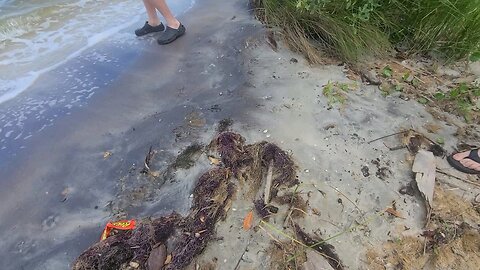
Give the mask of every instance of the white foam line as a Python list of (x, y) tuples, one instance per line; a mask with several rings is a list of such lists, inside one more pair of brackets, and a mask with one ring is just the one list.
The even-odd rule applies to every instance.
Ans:
[(29, 77), (24, 85), (13, 91), (0, 96), (0, 104), (5, 102), (14, 98), (24, 91), (28, 88), (35, 83), (35, 82), (41, 75), (58, 67), (70, 60), (78, 56), (86, 50), (118, 32), (133, 25), (136, 21), (140, 20), (140, 16), (138, 14), (133, 21), (129, 23), (126, 23), (110, 29), (110, 30), (97, 34), (89, 38), (86, 46), (74, 52), (68, 56), (63, 60), (48, 67), (35, 72), (29, 73)]
[[(126, 23), (110, 29), (110, 30), (97, 34), (89, 38), (86, 46), (73, 53), (68, 56), (63, 60), (49, 67), (42, 69), (38, 71), (29, 73), (28, 79), (26, 79), (26, 83), (21, 87), (11, 92), (9, 92), (0, 96), (0, 104), (5, 102), (14, 98), (23, 92), (35, 83), (35, 82), (41, 75), (58, 67), (65, 63), (71, 59), (77, 57), (86, 50), (97, 44), (102, 41), (116, 33), (135, 24), (141, 19), (139, 14), (129, 23)], [(189, 11), (197, 2), (193, 0), (188, 8), (181, 12), (182, 15)]]

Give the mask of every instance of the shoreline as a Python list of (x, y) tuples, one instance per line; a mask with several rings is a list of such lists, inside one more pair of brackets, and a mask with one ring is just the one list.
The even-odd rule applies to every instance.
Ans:
[[(56, 122), (55, 127), (44, 130), (41, 135), (29, 140), (31, 147), (15, 158), (6, 155), (9, 165), (3, 171), (2, 179), (5, 188), (0, 193), (5, 202), (0, 209), (2, 236), (2, 261), (7, 269), (25, 267), (37, 269), (65, 269), (82, 250), (98, 240), (98, 235), (111, 214), (109, 201), (115, 201), (118, 190), (118, 179), (132, 168), (132, 164), (141, 164), (145, 153), (152, 144), (164, 146), (167, 158), (172, 156), (190, 141), (202, 136), (203, 128), (192, 128), (185, 123), (185, 118), (195, 112), (206, 118), (209, 125), (232, 114), (234, 110), (243, 110), (244, 100), (224, 109), (223, 105), (238, 101), (237, 89), (242, 80), (238, 49), (231, 39), (242, 40), (255, 31), (247, 21), (231, 20), (234, 15), (227, 17), (219, 11), (223, 9), (233, 14), (245, 9), (240, 2), (217, 5), (214, 9), (208, 7), (211, 1), (207, 0), (196, 5), (182, 20), (189, 26), (189, 33), (177, 41), (174, 46), (159, 47), (151, 36), (134, 42), (145, 44), (129, 64), (118, 66), (119, 76), (107, 90), (96, 94), (87, 107), (80, 108)], [(166, 207), (185, 209), (185, 203), (173, 197), (173, 201), (161, 202), (151, 208), (154, 213)], [(103, 154), (107, 151), (113, 151), (112, 158), (104, 160)], [(217, 103), (222, 108), (208, 110)], [(213, 24), (216, 21), (223, 21), (224, 25)], [(212, 62), (222, 68), (213, 68)]]

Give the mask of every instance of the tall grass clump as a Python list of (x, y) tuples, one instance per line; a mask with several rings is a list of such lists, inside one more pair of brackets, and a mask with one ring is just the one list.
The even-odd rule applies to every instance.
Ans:
[(419, 52), (423, 53), (431, 51), (437, 51), (447, 58), (456, 59), (463, 58), (476, 51), (480, 48), (480, 0), (424, 0), (420, 1), (412, 0), (402, 0), (402, 4), (409, 9), (405, 16), (405, 22), (398, 31), (404, 31), (406, 40), (409, 44), (413, 52)]
[(253, 0), (254, 4), (258, 7), (257, 12), (262, 20), (270, 26), (282, 28), (288, 42), (294, 49), (304, 52), (312, 62), (318, 62), (318, 49), (325, 49), (336, 56), (348, 61), (356, 61), (367, 56), (383, 55), (398, 44), (411, 53), (420, 53), (437, 52), (449, 59), (458, 59), (467, 56), (480, 48), (480, 0), (328, 0)]

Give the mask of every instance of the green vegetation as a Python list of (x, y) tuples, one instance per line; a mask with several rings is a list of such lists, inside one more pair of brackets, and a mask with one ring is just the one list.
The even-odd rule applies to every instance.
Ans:
[(433, 52), (442, 56), (447, 59), (459, 59), (469, 57), (473, 60), (480, 58), (480, 4), (480, 0), (324, 0), (253, 0), (257, 7), (257, 14), (269, 26), (281, 28), (284, 32), (288, 42), (292, 47), (304, 53), (313, 62), (319, 62), (317, 49), (326, 49), (336, 56), (349, 61), (355, 61), (367, 56), (383, 55), (396, 46), (404, 49), (409, 53), (422, 53)]
[(476, 116), (474, 112), (480, 112), (480, 87), (474, 85), (462, 84), (447, 93), (438, 92), (433, 96), (438, 103), (442, 103), (448, 106), (448, 109), (459, 114), (463, 116), (467, 122), (472, 122)]
[(347, 101), (347, 97), (345, 93), (349, 91), (354, 90), (357, 88), (357, 84), (351, 84), (336, 82), (330, 82), (330, 81), (323, 87), (322, 94), (327, 98), (328, 106), (332, 108), (334, 104), (343, 104)]

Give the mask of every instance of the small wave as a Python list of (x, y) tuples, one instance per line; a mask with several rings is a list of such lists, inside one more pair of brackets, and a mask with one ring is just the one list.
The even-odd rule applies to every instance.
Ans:
[[(108, 38), (126, 28), (140, 21), (145, 12), (141, 1), (135, 0), (114, 0), (108, 1), (86, 0), (58, 1), (50, 0), (38, 1), (51, 6), (38, 6), (32, 11), (14, 16), (0, 18), (0, 104), (13, 98), (28, 88), (41, 74), (56, 68), (72, 58), (76, 57), (89, 48)], [(183, 12), (191, 8), (195, 1), (191, 0), (185, 0), (172, 3), (172, 9)]]

